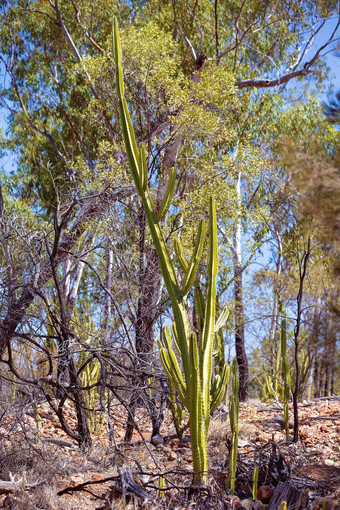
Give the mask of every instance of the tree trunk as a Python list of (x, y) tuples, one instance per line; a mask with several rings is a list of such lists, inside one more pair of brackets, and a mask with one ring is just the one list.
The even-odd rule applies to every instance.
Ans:
[(316, 398), (320, 397), (320, 380), (319, 363), (317, 357), (317, 352), (316, 355), (314, 363), (314, 398)]
[[(56, 397), (62, 401), (70, 394), (73, 398), (77, 419), (78, 442), (81, 449), (86, 450), (90, 448), (92, 444), (92, 439), (89, 427), (85, 400), (81, 382), (70, 345), (72, 338), (72, 332), (71, 323), (75, 308), (77, 295), (84, 268), (84, 262), (80, 261), (77, 266), (74, 275), (71, 288), (71, 273), (70, 275), (71, 264), (70, 257), (67, 257), (65, 263), (65, 277), (61, 286), (57, 276), (54, 272), (55, 284), (59, 287), (60, 307), (61, 318), (60, 325), (61, 330), (59, 338), (58, 377), (58, 381), (61, 385), (57, 388)], [(91, 235), (87, 242), (91, 242)]]
[(111, 320), (112, 316), (112, 301), (111, 297), (112, 283), (112, 277), (113, 257), (113, 253), (112, 249), (110, 249), (108, 240), (108, 245), (106, 249), (106, 256), (105, 287), (109, 292), (105, 292), (104, 313), (103, 327), (104, 331), (106, 341), (110, 333)]
[(308, 401), (312, 400), (314, 380), (314, 375), (315, 363), (316, 362), (312, 361), (309, 372), (308, 377), (307, 387), (306, 390), (306, 395), (307, 401)]
[(74, 360), (70, 357), (69, 366), (69, 374), (72, 391), (71, 392), (74, 398), (74, 402), (76, 411), (77, 419), (77, 430), (79, 435), (79, 439), (78, 441), (79, 445), (82, 450), (87, 450), (91, 447), (92, 443), (92, 439), (88, 423), (88, 418), (86, 410), (86, 405), (82, 388), (81, 387), (81, 382), (77, 374), (77, 368)]
[(148, 375), (151, 376), (153, 368), (154, 357), (153, 353), (155, 340), (155, 333), (154, 328), (158, 313), (158, 306), (160, 299), (162, 287), (159, 264), (156, 250), (152, 246), (146, 253), (145, 240), (145, 215), (142, 209), (139, 216), (140, 232), (140, 254), (139, 277), (139, 294), (135, 330), (135, 341), (137, 357), (135, 369), (136, 375), (133, 381), (133, 385), (129, 408), (129, 414), (126, 425), (125, 441), (131, 441), (134, 428), (134, 420), (136, 408), (140, 402), (148, 408), (153, 427), (152, 436), (158, 434), (162, 418), (159, 414), (156, 404), (153, 398), (149, 395), (148, 388)]
[(298, 442), (299, 425), (298, 408), (298, 400), (300, 392), (301, 380), (301, 370), (299, 358), (300, 336), (300, 330), (302, 322), (302, 315), (303, 311), (302, 306), (304, 286), (304, 281), (306, 276), (311, 247), (311, 240), (309, 235), (306, 249), (304, 251), (302, 257), (298, 260), (299, 266), (299, 291), (296, 299), (297, 303), (297, 313), (296, 324), (294, 330), (294, 353), (295, 375), (295, 387), (293, 393), (294, 428), (294, 436), (293, 441)]
[(242, 281), (242, 274), (243, 270), (242, 265), (241, 236), (241, 172), (239, 172), (237, 182), (236, 188), (238, 199), (238, 209), (239, 213), (234, 228), (233, 248), (234, 284), (234, 302), (235, 330), (235, 344), (236, 354), (239, 370), (239, 395), (240, 401), (245, 401), (248, 396), (248, 390), (249, 376), (248, 361), (245, 346), (245, 322)]
[[(155, 340), (154, 327), (158, 314), (158, 305), (161, 297), (162, 285), (159, 262), (156, 250), (152, 246), (147, 248), (145, 243), (146, 225), (145, 211), (141, 209), (138, 220), (140, 236), (139, 247), (139, 293), (135, 331), (135, 337), (137, 357), (136, 364), (136, 376), (129, 406), (129, 413), (126, 425), (125, 442), (131, 441), (134, 428), (134, 419), (136, 407), (141, 399), (148, 409), (152, 424), (152, 437), (158, 433), (163, 419), (163, 409), (166, 399), (162, 391), (159, 406), (157, 407), (155, 398), (148, 393), (148, 377), (145, 373), (151, 374), (153, 366), (153, 353)], [(156, 210), (158, 211), (165, 195), (170, 169), (175, 165), (180, 145), (180, 139), (175, 137), (165, 148), (162, 164), (163, 170), (163, 175), (160, 179), (157, 192), (156, 203)]]

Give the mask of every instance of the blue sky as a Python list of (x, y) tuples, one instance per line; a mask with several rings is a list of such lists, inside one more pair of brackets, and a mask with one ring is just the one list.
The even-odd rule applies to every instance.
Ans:
[[(336, 56), (335, 48), (336, 44), (334, 44), (327, 48), (322, 54), (326, 52), (326, 61), (331, 70), (330, 77), (327, 81), (328, 87), (332, 86), (335, 90), (340, 87), (340, 57)], [(338, 18), (334, 16), (327, 21), (315, 39), (308, 51), (303, 62), (310, 60), (320, 46), (326, 43), (336, 26)], [(0, 161), (0, 172), (4, 172), (8, 173), (15, 168), (15, 155), (11, 154), (7, 154), (2, 157)], [(6, 119), (7, 115), (7, 111), (0, 106), (0, 128), (5, 132), (7, 125)], [(3, 65), (1, 63), (0, 68), (0, 80), (4, 81), (6, 79), (4, 73)], [(327, 100), (327, 87), (320, 95), (320, 100)], [(340, 28), (338, 28), (336, 35), (338, 39), (337, 44), (340, 44)], [(291, 81), (293, 86), (295, 80)]]

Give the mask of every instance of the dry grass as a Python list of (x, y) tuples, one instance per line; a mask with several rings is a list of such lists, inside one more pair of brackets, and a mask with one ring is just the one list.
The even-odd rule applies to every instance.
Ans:
[(58, 488), (58, 481), (69, 476), (78, 470), (74, 464), (68, 460), (65, 454), (63, 455), (60, 449), (41, 444), (37, 445), (31, 444), (26, 441), (16, 443), (13, 441), (10, 447), (3, 448), (0, 452), (0, 476), (2, 480), (8, 481), (12, 478), (19, 480), (23, 479), (25, 483), (30, 484), (39, 481), (44, 482), (33, 490), (18, 489), (16, 492), (7, 496), (3, 507), (13, 510), (57, 510), (79, 510), (79, 505), (70, 502), (67, 497), (57, 497)]

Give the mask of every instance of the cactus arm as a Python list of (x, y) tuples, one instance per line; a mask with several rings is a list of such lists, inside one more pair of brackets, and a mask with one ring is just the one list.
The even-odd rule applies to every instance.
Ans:
[[(176, 389), (178, 393), (179, 398), (185, 407), (188, 409), (187, 397), (185, 389), (184, 390), (185, 385), (182, 378), (180, 374), (179, 366), (178, 366), (176, 358), (171, 356), (171, 354), (163, 348), (160, 348), (160, 357), (165, 371), (169, 379), (173, 385)], [(176, 366), (177, 363), (177, 368), (174, 368), (174, 364)]]
[(160, 340), (158, 343), (160, 348), (160, 352), (168, 359), (168, 365), (171, 365), (171, 369), (176, 377), (176, 382), (175, 386), (180, 396), (182, 403), (187, 407), (186, 397), (185, 399), (186, 389), (186, 385), (184, 381), (175, 355), (171, 346), (171, 339), (169, 331), (166, 325), (163, 329), (163, 334), (164, 348)]
[(168, 182), (164, 197), (160, 207), (158, 215), (158, 219), (161, 220), (165, 216), (168, 211), (172, 201), (176, 186), (176, 169), (172, 168), (170, 171), (169, 175)]
[(281, 360), (281, 343), (279, 340), (276, 356), (275, 373), (274, 386), (274, 390), (276, 395), (278, 400), (279, 388), (280, 370)]
[(183, 255), (183, 251), (181, 243), (179, 239), (177, 238), (174, 243), (175, 253), (180, 264), (185, 273), (188, 269), (188, 263)]
[(219, 381), (216, 376), (216, 383), (213, 387), (211, 404), (210, 409), (210, 414), (213, 414), (218, 407), (224, 395), (227, 383), (229, 378), (230, 368), (228, 364), (225, 364), (223, 371), (221, 376), (219, 376)]
[(142, 143), (139, 148), (139, 155), (142, 172), (141, 173), (141, 184), (143, 192), (147, 191), (148, 185), (148, 174), (147, 163), (146, 158), (145, 145)]
[(217, 231), (216, 214), (214, 198), (210, 196), (209, 227), (209, 233), (210, 239), (208, 273), (209, 279), (208, 284), (204, 323), (201, 346), (201, 363), (200, 370), (202, 382), (202, 391), (205, 427), (205, 433), (208, 434), (208, 430), (210, 417), (210, 394), (212, 370), (212, 350), (214, 334), (215, 318), (216, 283), (218, 259), (217, 256)]
[(176, 324), (174, 323), (172, 323), (172, 336), (174, 344), (178, 354), (180, 354), (179, 340), (177, 332)]
[(202, 338), (202, 334), (204, 325), (204, 320), (205, 302), (204, 297), (200, 288), (196, 286), (194, 292), (194, 305), (198, 320), (198, 329), (200, 338)]
[(116, 86), (119, 102), (119, 107), (124, 138), (129, 140), (126, 144), (127, 154), (131, 169), (137, 178), (139, 185), (139, 157), (138, 150), (130, 117), (127, 106), (126, 100), (124, 94), (124, 81), (122, 68), (121, 64), (122, 60), (122, 55), (119, 37), (118, 24), (116, 17), (114, 20), (113, 35), (113, 53), (117, 68), (116, 79)]
[(208, 271), (209, 279), (206, 304), (202, 346), (202, 350), (207, 353), (208, 353), (207, 345), (212, 344), (213, 333), (214, 335), (215, 313), (216, 289), (216, 282), (218, 261), (217, 254), (217, 232), (216, 213), (214, 197), (210, 197), (209, 229), (210, 240), (209, 257), (209, 266)]
[(224, 326), (228, 319), (230, 314), (230, 307), (229, 302), (223, 309), (220, 315), (217, 320), (215, 325), (214, 332), (216, 333)]
[[(115, 18), (114, 23), (114, 45), (113, 50), (117, 71), (117, 92), (119, 101), (124, 140), (132, 176), (134, 180), (137, 190), (142, 200), (150, 231), (158, 256), (165, 285), (169, 294), (176, 323), (179, 340), (180, 354), (182, 358), (184, 371), (187, 379), (190, 373), (189, 362), (188, 343), (187, 339), (189, 335), (190, 328), (186, 310), (182, 301), (174, 267), (159, 224), (149, 193), (147, 189), (143, 189), (143, 183), (145, 188), (145, 177), (143, 178), (143, 169), (139, 167), (144, 164), (139, 161), (140, 160), (127, 105), (124, 95), (123, 78), (121, 63), (121, 51), (120, 46), (117, 20)], [(141, 146), (141, 155), (145, 152), (143, 146)], [(143, 156), (142, 160), (145, 161)]]
[(182, 289), (182, 295), (185, 296), (193, 285), (195, 279), (196, 273), (198, 266), (202, 253), (204, 241), (205, 233), (205, 222), (203, 218), (200, 222), (198, 231), (196, 239), (195, 247), (190, 261), (186, 275), (183, 282)]

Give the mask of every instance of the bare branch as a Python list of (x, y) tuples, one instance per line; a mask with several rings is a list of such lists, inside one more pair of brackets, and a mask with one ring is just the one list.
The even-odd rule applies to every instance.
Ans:
[[(54, 268), (66, 259), (68, 254), (72, 249), (84, 231), (86, 224), (90, 218), (97, 217), (105, 211), (109, 205), (113, 202), (129, 196), (135, 193), (135, 188), (131, 186), (113, 190), (106, 198), (95, 196), (87, 197), (84, 204), (81, 208), (77, 218), (69, 232), (65, 233), (59, 245), (54, 258)], [(8, 309), (7, 314), (0, 327), (0, 356), (3, 354), (13, 336), (15, 335), (16, 329), (21, 323), (26, 314), (27, 310), (35, 298), (38, 292), (38, 288), (42, 288), (53, 275), (53, 269), (51, 265), (50, 256), (42, 264), (36, 288), (31, 281), (27, 283), (21, 295)]]
[(236, 87), (241, 88), (267, 88), (276, 86), (284, 84), (294, 78), (302, 76), (307, 76), (313, 72), (311, 67), (320, 57), (322, 51), (332, 43), (333, 43), (338, 39), (333, 39), (340, 25), (340, 18), (326, 43), (321, 46), (317, 51), (311, 60), (305, 63), (303, 68), (286, 74), (279, 78), (270, 80), (268, 79), (254, 79), (238, 81), (235, 84)]

